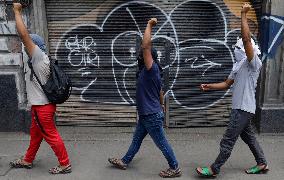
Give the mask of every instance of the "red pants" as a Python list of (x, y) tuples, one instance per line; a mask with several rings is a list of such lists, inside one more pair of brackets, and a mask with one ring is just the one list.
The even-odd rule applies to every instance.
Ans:
[(30, 130), (30, 137), (31, 135), (30, 143), (29, 147), (25, 156), (24, 160), (29, 163), (32, 163), (35, 158), (37, 152), (43, 139), (50, 145), (58, 159), (60, 165), (63, 166), (69, 165), (69, 160), (67, 152), (63, 141), (56, 128), (54, 120), (54, 116), (56, 109), (56, 105), (52, 104), (48, 104), (46, 105), (42, 105), (32, 106), (31, 111), (32, 109), (32, 122)]

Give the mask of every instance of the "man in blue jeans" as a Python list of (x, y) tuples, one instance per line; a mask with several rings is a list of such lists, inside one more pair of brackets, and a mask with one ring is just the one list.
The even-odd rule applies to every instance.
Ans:
[(137, 107), (139, 118), (133, 138), (132, 142), (126, 154), (122, 159), (112, 158), (108, 159), (110, 163), (121, 169), (126, 169), (127, 165), (131, 162), (135, 155), (138, 151), (145, 136), (149, 133), (154, 142), (162, 152), (169, 164), (169, 168), (160, 172), (160, 176), (165, 178), (178, 177), (182, 175), (181, 169), (178, 167), (178, 163), (175, 156), (173, 151), (166, 138), (164, 133), (163, 126), (164, 116), (162, 106), (162, 83), (160, 74), (161, 68), (157, 60), (157, 52), (152, 48), (151, 41), (151, 36), (152, 28), (157, 22), (157, 18), (153, 18), (149, 20), (143, 37), (141, 54), (139, 54), (138, 61), (139, 70), (137, 74), (137, 82), (136, 97)]
[(261, 69), (262, 63), (258, 56), (260, 52), (259, 48), (254, 42), (251, 36), (246, 16), (251, 7), (247, 2), (243, 6), (241, 13), (241, 32), (242, 38), (237, 41), (234, 51), (236, 62), (234, 63), (232, 71), (228, 78), (225, 82), (209, 84), (202, 84), (201, 89), (205, 91), (210, 90), (217, 90), (228, 89), (233, 84), (232, 93), (232, 108), (230, 120), (226, 131), (220, 143), (220, 152), (214, 163), (209, 167), (198, 167), (196, 170), (198, 174), (207, 177), (215, 177), (220, 171), (221, 166), (225, 163), (230, 156), (234, 146), (239, 136), (246, 143), (253, 154), (256, 161), (257, 165), (244, 171), (248, 174), (266, 173), (268, 169), (267, 163), (263, 151), (255, 137), (250, 122), (254, 116), (256, 107), (255, 96), (255, 89), (257, 84), (257, 80)]

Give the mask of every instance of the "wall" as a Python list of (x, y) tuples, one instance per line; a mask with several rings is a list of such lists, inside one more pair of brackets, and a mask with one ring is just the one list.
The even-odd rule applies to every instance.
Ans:
[[(216, 126), (223, 126), (227, 123), (230, 111), (231, 100), (229, 91), (201, 92), (199, 88), (200, 83), (219, 82), (227, 78), (231, 70), (234, 59), (232, 46), (240, 34), (240, 12), (243, 1), (204, 0), (200, 1), (189, 0), (161, 1), (148, 0), (142, 1), (79, 1), (75, 0), (60, 2), (53, 0), (46, 0), (47, 21), (49, 34), (50, 52), (53, 58), (57, 59), (73, 80), (74, 90), (70, 100), (59, 108), (59, 121), (63, 124), (81, 124), (102, 125), (117, 124), (136, 121), (135, 98), (136, 72), (137, 65), (136, 56), (147, 21), (151, 17), (157, 17), (159, 22), (153, 31), (153, 45), (158, 49), (159, 59), (164, 69), (164, 83), (168, 99), (167, 124), (171, 127)], [(259, 31), (261, 1), (252, 1), (253, 7), (249, 14), (249, 22), (253, 35), (257, 40)]]
[[(22, 67), (22, 46), (16, 32), (14, 18), (12, 11), (11, 3), (7, 6), (4, 5), (1, 0), (0, 7), (0, 71), (0, 124), (0, 131), (28, 131), (29, 127), (30, 118), (27, 105), (25, 90), (25, 85), (23, 77), (24, 73)], [(7, 16), (4, 12), (5, 8), (6, 9)]]
[[(243, 0), (202, 0), (198, 1), (190, 0), (182, 0), (170, 1), (164, 0), (126, 1), (112, 0), (84, 1), (72, 0), (63, 2), (52, 0), (34, 0), (32, 7), (24, 11), (24, 18), (30, 30), (39, 34), (45, 38), (48, 43), (52, 57), (58, 59), (60, 63), (72, 78), (74, 85), (74, 90), (70, 99), (67, 103), (58, 107), (58, 122), (62, 125), (75, 125), (124, 126), (135, 122), (137, 117), (135, 107), (136, 57), (143, 30), (148, 18), (153, 16), (158, 17), (160, 23), (154, 30), (154, 44), (159, 52), (159, 57), (164, 69), (164, 81), (167, 94), (167, 123), (170, 127), (219, 126), (225, 126), (229, 116), (231, 99), (230, 92), (217, 92), (201, 93), (198, 88), (199, 83), (221, 81), (227, 77), (234, 61), (232, 53), (232, 46), (240, 32), (240, 10)], [(257, 96), (258, 104), (257, 121), (260, 132), (277, 132), (284, 131), (283, 122), (284, 109), (283, 62), (284, 47), (283, 42), (283, 0), (270, 1), (251, 0), (253, 7), (249, 14), (249, 24), (255, 39), (260, 41), (263, 53), (262, 59), (264, 64), (258, 87)], [(23, 77), (21, 44), (16, 33), (13, 14), (9, 5), (6, 17), (0, 10), (0, 77), (1, 91), (0, 99), (1, 131), (20, 130), (26, 130), (30, 121)]]
[(284, 132), (284, 76), (284, 11), (284, 1), (278, 0), (271, 1), (263, 1), (263, 10), (261, 34), (261, 41), (263, 56), (263, 61), (264, 65), (262, 73), (260, 85), (259, 106), (258, 116), (259, 128), (261, 132)]

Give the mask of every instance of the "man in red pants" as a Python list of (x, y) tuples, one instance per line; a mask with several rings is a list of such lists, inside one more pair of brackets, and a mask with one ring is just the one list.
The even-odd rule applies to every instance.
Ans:
[[(32, 116), (32, 122), (30, 130), (30, 144), (28, 149), (24, 157), (10, 162), (10, 166), (13, 168), (25, 168), (29, 169), (33, 167), (32, 163), (35, 158), (37, 152), (43, 139), (50, 145), (58, 159), (59, 165), (49, 170), (50, 174), (63, 174), (72, 172), (71, 166), (67, 152), (64, 143), (59, 134), (56, 128), (54, 121), (54, 116), (56, 109), (56, 105), (49, 103), (47, 98), (42, 89), (36, 80), (30, 69), (26, 60), (24, 60), (25, 76), (27, 95), (29, 102), (32, 106), (31, 108)], [(22, 18), (22, 5), (19, 3), (14, 3), (13, 5), (15, 16), (16, 26), (18, 33), (24, 44), (25, 50), (29, 57), (35, 73), (39, 78), (42, 84), (45, 84), (49, 76), (50, 72), (50, 61), (46, 53), (46, 47), (43, 38), (35, 34), (29, 34), (25, 25)]]

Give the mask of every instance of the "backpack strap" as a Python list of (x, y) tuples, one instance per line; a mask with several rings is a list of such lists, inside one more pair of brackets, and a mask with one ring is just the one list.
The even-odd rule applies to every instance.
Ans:
[(44, 92), (45, 92), (44, 88), (41, 82), (38, 77), (34, 71), (32, 64), (31, 59), (28, 60), (28, 65), (31, 70), (30, 79), (30, 81), (33, 81), (33, 77), (34, 75), (36, 79), (39, 84)]
[(48, 55), (48, 56), (50, 63), (52, 63), (56, 65), (58, 65), (58, 60), (52, 58), (52, 56)]

